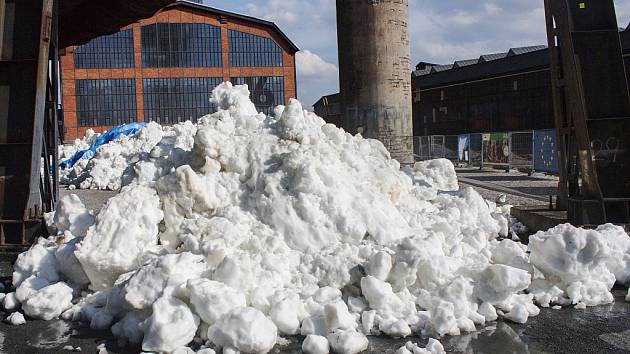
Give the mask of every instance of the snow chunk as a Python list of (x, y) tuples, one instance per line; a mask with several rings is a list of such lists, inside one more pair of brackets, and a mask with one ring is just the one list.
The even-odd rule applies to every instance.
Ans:
[(143, 351), (166, 352), (172, 352), (177, 348), (185, 346), (193, 340), (199, 324), (199, 317), (193, 314), (183, 301), (170, 297), (161, 297), (152, 305), (153, 313), (147, 320), (145, 324), (144, 337), (142, 344)]
[(615, 276), (608, 267), (611, 255), (611, 249), (607, 242), (615, 243), (610, 236), (619, 232), (624, 233), (622, 228), (611, 225), (601, 226), (594, 230), (587, 230), (575, 227), (569, 224), (563, 224), (555, 227), (545, 232), (539, 232), (529, 238), (530, 263), (544, 274), (544, 281), (564, 291), (567, 297), (575, 304), (582, 302), (588, 306), (612, 303), (614, 299), (610, 291), (615, 282)]
[(369, 342), (366, 336), (358, 332), (350, 330), (346, 331), (338, 330), (328, 335), (327, 338), (329, 342), (331, 347), (335, 353), (342, 354), (355, 354), (363, 351), (368, 348)]
[(446, 353), (441, 343), (437, 340), (433, 338), (430, 338), (428, 343), (426, 347), (422, 348), (415, 343), (410, 341), (405, 344), (405, 346), (401, 347), (397, 350), (395, 354), (446, 354)]
[(95, 290), (111, 287), (118, 276), (139, 267), (141, 262), (141, 256), (150, 248), (157, 245), (158, 223), (163, 219), (163, 214), (160, 208), (160, 201), (154, 189), (142, 186), (128, 186), (119, 194), (110, 199), (97, 217), (95, 225), (89, 229), (85, 238), (77, 247), (75, 254), (91, 282), (91, 287)]
[(220, 282), (213, 281), (206, 279), (192, 279), (187, 282), (186, 288), (188, 292), (192, 308), (200, 317), (203, 321), (209, 325), (213, 325), (217, 321), (224, 315), (234, 309), (247, 306), (246, 299), (244, 294)]
[(26, 321), (23, 315), (19, 312), (13, 312), (4, 320), (14, 326), (17, 325), (21, 325), (26, 323)]
[(58, 282), (58, 283), (45, 287), (30, 297), (22, 304), (22, 308), (25, 314), (36, 319), (50, 320), (59, 317), (61, 313), (68, 309), (72, 306), (73, 291), (71, 287), (62, 282)]
[(178, 286), (183, 285), (190, 279), (198, 278), (205, 272), (207, 267), (204, 257), (186, 252), (178, 254), (169, 254), (153, 258), (142, 266), (138, 271), (133, 274), (123, 288), (122, 295), (129, 306), (136, 310), (141, 310), (150, 308), (155, 301), (161, 297), (169, 297), (176, 291)]
[(69, 231), (74, 237), (78, 237), (85, 236), (89, 227), (93, 225), (95, 221), (95, 217), (87, 209), (76, 194), (71, 194), (63, 197), (58, 203), (54, 212), (52, 220), (49, 220), (48, 225), (56, 228), (59, 234), (63, 234), (65, 231)]
[(305, 339), (302, 344), (302, 351), (306, 354), (325, 354), (329, 353), (330, 349), (329, 342), (325, 337), (314, 335), (308, 335)]
[(459, 188), (457, 177), (453, 163), (447, 159), (433, 159), (435, 160), (419, 161), (414, 164), (412, 172), (414, 181), (424, 184), (436, 189), (446, 191), (457, 191)]
[(272, 349), (276, 342), (277, 332), (277, 328), (274, 323), (262, 314), (259, 310), (249, 307), (235, 309), (224, 316), (212, 326), (208, 329), (208, 338), (215, 344), (225, 350), (236, 350), (246, 353), (267, 353)]

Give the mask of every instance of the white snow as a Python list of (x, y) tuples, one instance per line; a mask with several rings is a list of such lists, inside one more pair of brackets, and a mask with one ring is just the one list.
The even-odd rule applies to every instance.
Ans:
[(441, 343), (437, 340), (433, 338), (430, 338), (427, 347), (423, 348), (414, 343), (410, 341), (406, 343), (403, 347), (401, 347), (397, 350), (395, 354), (446, 354), (446, 353)]
[(611, 303), (614, 299), (610, 291), (615, 282), (628, 283), (628, 267), (630, 267), (630, 240), (623, 228), (609, 224), (600, 226), (593, 230), (580, 229), (565, 223), (545, 232), (539, 232), (531, 237), (529, 245), (531, 264), (542, 273), (532, 285), (533, 293), (538, 297), (546, 296), (562, 304), (569, 302), (573, 304), (582, 304), (589, 306)]
[(26, 321), (23, 315), (19, 312), (13, 312), (4, 320), (12, 325), (21, 325), (26, 323)]
[(329, 342), (325, 337), (314, 335), (308, 335), (305, 339), (302, 344), (302, 351), (306, 354), (325, 354), (329, 353), (330, 349)]
[[(459, 188), (453, 166), (448, 160), (429, 161), (401, 168), (380, 142), (348, 134), (302, 108), (298, 100), (276, 108), (274, 117), (257, 114), (246, 87), (225, 83), (214, 90), (212, 100), (220, 109), (217, 113), (168, 128), (151, 124), (135, 137), (124, 137), (101, 148), (91, 161), (82, 161), (73, 171), (74, 184), (82, 188), (124, 188), (96, 214), (87, 211), (76, 197), (64, 198), (56, 212), (48, 216), (50, 226), (58, 231), (57, 236), (41, 240), (18, 258), (13, 276), (16, 292), (7, 295), (3, 303), (9, 312), (22, 306), (27, 315), (46, 319), (58, 317), (89, 323), (92, 328), (109, 329), (121, 342), (142, 343), (143, 351), (188, 353), (191, 340), (226, 353), (267, 353), (278, 343), (278, 335), (305, 335), (304, 351), (318, 352), (356, 353), (368, 348), (368, 335), (408, 336), (413, 334), (456, 335), (472, 331), (499, 318), (522, 323), (539, 313), (538, 306), (589, 306), (613, 301), (609, 290), (614, 282), (627, 283), (630, 269), (630, 242), (622, 229), (608, 224), (589, 231), (562, 225), (532, 237), (529, 248), (508, 238), (516, 222), (509, 217), (510, 206), (487, 201), (471, 188)], [(443, 353), (440, 343), (432, 340), (426, 349), (410, 344), (400, 349), (415, 353)]]
[(276, 343), (277, 329), (274, 323), (260, 311), (250, 307), (233, 309), (212, 326), (208, 329), (208, 337), (213, 343), (222, 348), (224, 352), (227, 350), (234, 350), (246, 353), (266, 353), (270, 351)]
[(185, 346), (193, 340), (199, 324), (199, 317), (193, 314), (185, 303), (178, 299), (173, 297), (163, 297), (156, 300), (152, 305), (153, 314), (148, 318), (144, 324), (144, 339), (141, 346), (144, 351), (163, 352), (169, 353), (180, 347)]

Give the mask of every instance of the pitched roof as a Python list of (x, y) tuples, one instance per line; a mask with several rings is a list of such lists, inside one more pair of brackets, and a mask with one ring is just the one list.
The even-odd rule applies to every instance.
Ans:
[(511, 48), (508, 52), (508, 56), (518, 55), (533, 52), (535, 51), (547, 49), (547, 45), (539, 45), (537, 46), (533, 46), (521, 47)]
[(476, 59), (471, 59), (455, 61), (453, 65), (453, 68), (459, 68), (471, 65), (477, 64), (479, 60), (478, 58)]
[(502, 52), (504, 53), (497, 53), (481, 55), (479, 59), (479, 63), (492, 61), (500, 59), (507, 57), (508, 53), (506, 52)]
[(210, 12), (229, 17), (249, 22), (253, 22), (272, 29), (287, 43), (294, 52), (296, 52), (300, 50), (282, 30), (273, 22), (254, 17), (235, 13), (215, 8), (198, 3), (183, 0), (179, 0), (165, 7), (165, 9), (174, 7), (183, 6), (203, 11)]

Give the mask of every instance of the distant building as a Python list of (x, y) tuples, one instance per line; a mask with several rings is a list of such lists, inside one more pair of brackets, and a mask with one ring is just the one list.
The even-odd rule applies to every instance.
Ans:
[[(483, 55), (477, 59), (460, 60), (448, 65), (439, 65), (420, 63), (412, 75), (414, 127), (414, 136), (439, 135), (447, 135), (543, 129), (554, 128), (553, 105), (549, 67), (549, 53), (545, 45), (532, 47), (513, 48), (506, 52)], [(630, 26), (620, 32), (628, 79), (630, 80)]]
[[(470, 133), (482, 133), (555, 128), (549, 68), (549, 54), (546, 46), (531, 46), (533, 47), (512, 48), (506, 52), (483, 55), (476, 59), (459, 60), (447, 65), (419, 62), (412, 76), (414, 136), (439, 135), (454, 135)], [(329, 122), (341, 122), (340, 107), (332, 105), (340, 103), (337, 94), (322, 97), (314, 106), (315, 112)], [(630, 25), (625, 30), (620, 28), (620, 35), (626, 67), (626, 73), (630, 82)]]
[(339, 93), (321, 97), (313, 106), (314, 110), (317, 115), (321, 117), (327, 122), (335, 125), (341, 128), (341, 97)]
[(260, 112), (271, 113), (274, 106), (287, 103), (289, 99), (297, 97), (295, 62), (295, 53), (299, 50), (274, 23), (205, 6), (198, 2), (179, 1), (164, 8), (153, 17), (133, 24), (114, 34), (97, 38), (82, 46), (66, 48), (61, 60), (64, 113), (64, 139), (72, 139), (82, 136), (89, 127), (101, 131), (120, 124), (137, 121), (144, 122), (155, 121), (166, 125), (196, 119), (215, 110), (208, 100), (211, 90), (221, 82), (229, 80), (236, 84), (248, 83), (252, 98)]

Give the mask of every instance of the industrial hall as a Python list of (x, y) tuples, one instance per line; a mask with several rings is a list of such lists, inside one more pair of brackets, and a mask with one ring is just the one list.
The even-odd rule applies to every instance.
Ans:
[(71, 140), (83, 136), (88, 129), (101, 132), (118, 125), (133, 122), (156, 122), (162, 124), (172, 124), (198, 118), (217, 110), (208, 99), (208, 93), (223, 81), (230, 81), (234, 84), (247, 84), (252, 94), (252, 99), (258, 110), (270, 114), (274, 107), (297, 97), (295, 59), (295, 54), (299, 49), (273, 22), (216, 9), (195, 2), (177, 1), (165, 7), (150, 18), (140, 20), (112, 34), (96, 38), (83, 45), (65, 48), (61, 53), (63, 114), (63, 140)]

